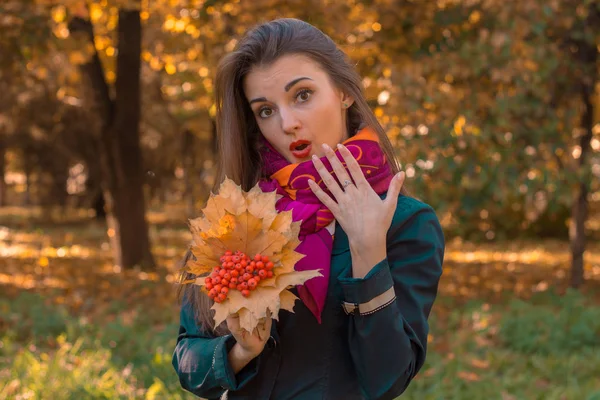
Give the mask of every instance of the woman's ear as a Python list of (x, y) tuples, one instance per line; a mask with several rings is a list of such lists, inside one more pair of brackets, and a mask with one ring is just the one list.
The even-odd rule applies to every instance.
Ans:
[(347, 109), (354, 103), (354, 99), (352, 96), (348, 95), (343, 92), (339, 92), (341, 93), (341, 104), (343, 109)]

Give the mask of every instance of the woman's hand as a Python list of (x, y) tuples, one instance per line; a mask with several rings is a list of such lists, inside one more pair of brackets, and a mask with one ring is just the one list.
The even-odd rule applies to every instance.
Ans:
[(309, 179), (309, 184), (313, 192), (332, 213), (348, 236), (352, 256), (353, 270), (353, 277), (363, 278), (375, 265), (386, 257), (386, 235), (391, 223), (405, 176), (404, 172), (400, 172), (392, 180), (385, 200), (381, 199), (371, 186), (363, 174), (359, 164), (347, 148), (340, 144), (338, 148), (350, 172), (350, 176), (331, 148), (327, 145), (323, 145), (327, 157), (339, 181), (343, 185), (339, 185), (317, 156), (313, 156), (313, 163), (333, 197), (333, 199), (326, 193), (313, 181)]
[(261, 321), (252, 333), (240, 327), (239, 316), (235, 315), (231, 315), (226, 320), (228, 328), (235, 339), (236, 343), (229, 353), (228, 358), (234, 372), (237, 373), (247, 365), (250, 361), (258, 356), (263, 350), (265, 345), (269, 338), (273, 319), (269, 316)]

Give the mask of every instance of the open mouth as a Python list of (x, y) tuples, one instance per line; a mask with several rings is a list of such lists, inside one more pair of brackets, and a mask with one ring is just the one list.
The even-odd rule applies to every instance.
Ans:
[(310, 142), (306, 140), (298, 140), (300, 141), (293, 142), (290, 146), (290, 150), (295, 157), (298, 158), (305, 158), (310, 154), (312, 147)]

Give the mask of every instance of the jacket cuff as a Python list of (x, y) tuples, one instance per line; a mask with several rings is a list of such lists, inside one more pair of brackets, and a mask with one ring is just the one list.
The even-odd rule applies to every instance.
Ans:
[(394, 284), (387, 258), (386, 258), (374, 266), (364, 278), (354, 278), (350, 276), (342, 276), (338, 279), (343, 289), (345, 302), (355, 304), (360, 304), (367, 303), (379, 296), (385, 293), (391, 288), (393, 289)]
[(215, 375), (215, 380), (223, 389), (235, 391), (240, 389), (248, 383), (253, 378), (257, 375), (259, 366), (260, 356), (255, 358), (236, 375), (231, 366), (228, 359), (228, 354), (236, 342), (232, 335), (227, 335), (219, 342), (215, 348), (213, 358), (213, 368)]

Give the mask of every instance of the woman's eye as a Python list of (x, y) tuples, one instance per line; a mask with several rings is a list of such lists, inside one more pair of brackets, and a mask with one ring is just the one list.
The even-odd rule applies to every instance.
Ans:
[(264, 108), (259, 111), (259, 116), (262, 118), (267, 118), (272, 115), (272, 109), (268, 108)]
[(306, 89), (301, 91), (297, 94), (297, 99), (303, 102), (307, 101), (310, 97), (313, 91), (307, 90)]

